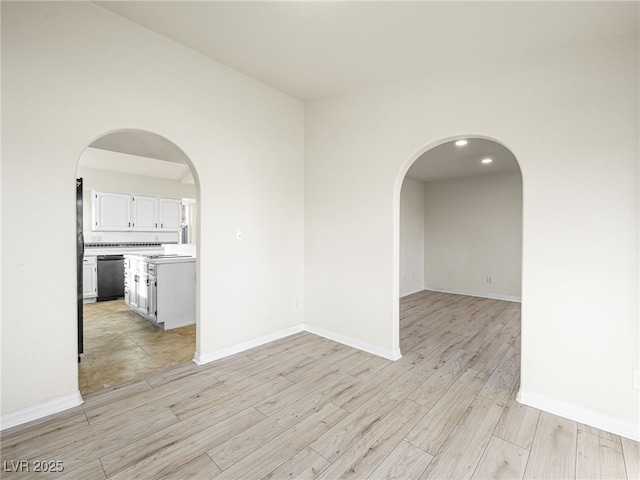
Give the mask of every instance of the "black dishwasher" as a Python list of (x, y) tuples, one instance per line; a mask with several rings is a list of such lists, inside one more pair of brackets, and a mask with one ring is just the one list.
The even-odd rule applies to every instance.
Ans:
[(97, 272), (98, 282), (97, 301), (113, 300), (124, 296), (124, 268), (123, 255), (102, 255), (97, 257)]

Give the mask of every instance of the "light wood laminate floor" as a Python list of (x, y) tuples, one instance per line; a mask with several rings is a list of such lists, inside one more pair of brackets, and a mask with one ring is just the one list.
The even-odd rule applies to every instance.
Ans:
[(401, 300), (401, 346), (404, 357), (394, 363), (307, 333), (298, 334), (204, 366), (186, 364), (163, 373), (87, 396), (85, 403), (77, 408), (3, 432), (1, 457), (10, 470), (22, 460), (32, 472), (3, 472), (4, 479), (53, 478), (60, 474), (33, 473), (34, 461), (62, 462), (64, 479), (280, 479), (395, 478), (418, 479), (504, 479), (640, 478), (640, 448), (636, 442), (521, 405), (514, 400), (519, 381), (520, 347), (520, 306), (516, 303), (421, 291)]

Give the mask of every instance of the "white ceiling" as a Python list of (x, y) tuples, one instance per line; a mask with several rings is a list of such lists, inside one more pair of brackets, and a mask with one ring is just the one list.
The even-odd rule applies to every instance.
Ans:
[[(307, 101), (379, 84), (426, 77), (435, 72), (459, 69), (467, 70), (499, 62), (507, 62), (523, 54), (545, 51), (594, 39), (638, 31), (640, 2), (588, 1), (522, 1), (500, 2), (468, 1), (98, 1), (94, 3), (300, 100)], [(465, 176), (517, 168), (517, 163), (496, 143), (472, 142), (463, 150), (444, 145), (426, 154), (414, 164), (409, 174), (426, 181), (457, 176)], [(141, 139), (142, 146), (135, 146), (136, 138), (130, 136), (125, 139), (115, 137), (93, 146), (171, 161), (172, 155), (168, 146)], [(496, 158), (489, 169), (476, 163), (486, 150)]]
[[(84, 150), (80, 158), (79, 163), (81, 167), (98, 169), (135, 175), (148, 176), (174, 181), (186, 184), (193, 185), (194, 181), (189, 165), (169, 160), (163, 160), (154, 158), (153, 154), (142, 156), (131, 154), (125, 151), (99, 148), (94, 148), (90, 146)], [(156, 156), (163, 156), (163, 152), (161, 152)]]
[(79, 165), (86, 167), (135, 175), (148, 176), (170, 180), (192, 185), (195, 183), (189, 164), (189, 160), (185, 153), (172, 142), (157, 134), (139, 130), (122, 130), (102, 136), (89, 145), (80, 157)]
[(152, 1), (96, 1), (99, 5), (296, 98), (310, 100), (376, 84), (425, 77), (434, 72), (459, 68), (467, 69), (493, 62), (504, 62), (529, 52), (543, 51), (584, 41), (638, 30), (638, 2), (586, 1), (522, 1), (500, 2), (465, 1)]
[[(456, 146), (454, 141), (448, 142), (431, 149), (420, 156), (407, 172), (407, 176), (426, 182), (452, 178), (498, 173), (519, 170), (519, 166), (515, 157), (510, 150), (495, 142), (489, 140), (469, 137), (467, 145), (461, 146)], [(491, 158), (492, 162), (488, 164), (481, 163), (484, 158)]]
[(188, 164), (188, 158), (184, 152), (173, 143), (161, 136), (153, 133), (137, 130), (122, 130), (105, 135), (96, 140), (88, 146), (94, 148), (128, 154), (160, 160), (184, 164)]

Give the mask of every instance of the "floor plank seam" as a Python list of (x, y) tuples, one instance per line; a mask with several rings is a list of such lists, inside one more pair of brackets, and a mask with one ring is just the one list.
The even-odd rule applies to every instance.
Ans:
[(109, 478), (108, 477), (102, 461), (102, 458), (98, 458), (99, 463), (103, 473), (105, 479)]
[(527, 473), (529, 469), (531, 459), (532, 459), (531, 453), (533, 449), (534, 441), (538, 432), (539, 426), (540, 426), (541, 416), (538, 416), (535, 429), (534, 430), (531, 441), (530, 448), (528, 449), (529, 453), (526, 464), (524, 468), (524, 472), (523, 477), (527, 477)]

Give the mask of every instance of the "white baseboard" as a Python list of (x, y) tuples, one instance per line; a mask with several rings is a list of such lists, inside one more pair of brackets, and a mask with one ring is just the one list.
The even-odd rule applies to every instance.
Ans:
[(584, 407), (548, 397), (532, 392), (520, 390), (517, 395), (517, 401), (528, 406), (594, 427), (599, 429), (625, 437), (635, 441), (640, 441), (640, 424), (634, 422), (598, 412), (592, 410)]
[(0, 418), (0, 430), (4, 430), (10, 428), (60, 412), (77, 406), (83, 403), (82, 396), (78, 390), (76, 393), (61, 397), (56, 398), (36, 405), (2, 415)]
[[(346, 336), (315, 327), (300, 324), (295, 326), (270, 334), (243, 342), (211, 352), (204, 353), (196, 352), (193, 359), (194, 364), (201, 365), (263, 345), (300, 332), (305, 331), (354, 348), (394, 361), (401, 358), (400, 349), (389, 350)], [(79, 391), (74, 394), (52, 400), (17, 411), (5, 414), (0, 417), (0, 431), (10, 428), (75, 407), (83, 403), (82, 397)]]
[(193, 362), (199, 365), (203, 365), (225, 357), (239, 353), (280, 339), (303, 331), (304, 329), (302, 324), (276, 332), (243, 342), (211, 352), (201, 353), (196, 351)]
[(300, 332), (305, 331), (351, 347), (391, 360), (397, 360), (401, 358), (400, 350), (389, 350), (349, 337), (316, 327), (301, 324), (281, 331), (208, 353), (202, 353), (196, 352), (193, 361), (198, 365), (203, 365), (228, 356), (233, 355)]
[(394, 361), (400, 359), (401, 357), (400, 349), (383, 349), (375, 345), (369, 344), (358, 339), (346, 336), (317, 327), (305, 325), (304, 330), (308, 332), (328, 339), (372, 354), (378, 356)]
[(521, 297), (483, 292), (470, 291), (462, 290), (456, 290), (426, 286), (425, 285), (424, 290), (443, 293), (447, 293), (461, 295), (501, 300), (516, 302), (522, 302)]
[(419, 288), (414, 290), (406, 292), (401, 292), (399, 296), (399, 298), (403, 298), (407, 296), (413, 295), (413, 294), (421, 292), (425, 290), (425, 288)]

